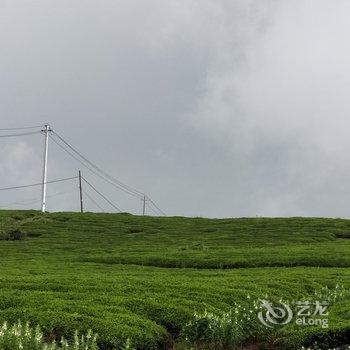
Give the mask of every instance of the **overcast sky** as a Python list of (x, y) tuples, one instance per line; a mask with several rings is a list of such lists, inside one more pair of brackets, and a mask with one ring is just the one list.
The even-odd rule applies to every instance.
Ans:
[[(251, 216), (321, 216), (350, 217), (350, 40), (350, 1), (312, 0), (307, 1), (237, 0), (34, 0), (30, 1), (0, 0), (0, 128), (30, 126), (49, 122), (54, 129), (91, 160), (122, 181), (148, 194), (169, 215), (224, 217)], [(0, 171), (1, 187), (40, 182), (42, 169), (43, 136), (38, 134), (19, 138), (0, 138)], [(48, 186), (49, 195), (62, 194), (48, 198), (48, 210), (77, 210), (79, 205), (76, 181)], [(80, 166), (51, 142), (49, 154), (49, 180), (75, 175)], [(141, 213), (142, 203), (116, 190), (85, 170), (85, 176), (125, 211)], [(1, 192), (0, 206), (28, 200), (28, 204), (11, 204), (12, 208), (39, 208), (40, 188)], [(87, 210), (99, 210), (94, 204), (86, 199)], [(113, 210), (106, 203), (94, 196), (106, 210)]]

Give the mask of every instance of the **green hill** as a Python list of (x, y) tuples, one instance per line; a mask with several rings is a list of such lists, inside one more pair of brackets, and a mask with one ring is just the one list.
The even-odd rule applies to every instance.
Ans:
[[(127, 214), (85, 214), (67, 213), (43, 214), (33, 211), (0, 211), (0, 321), (15, 322), (19, 319), (40, 325), (49, 337), (69, 336), (76, 329), (85, 333), (89, 328), (98, 333), (101, 349), (121, 348), (129, 337), (133, 347), (144, 349), (171, 347), (176, 343), (179, 350), (183, 346), (179, 336), (184, 326), (193, 320), (193, 314), (206, 310), (218, 314), (229, 311), (236, 303), (247, 304), (250, 298), (257, 300), (267, 295), (275, 300), (304, 300), (323, 288), (335, 289), (337, 284), (350, 289), (350, 221), (338, 219), (299, 218), (277, 219), (258, 218), (222, 219), (137, 217)], [(247, 342), (258, 343), (267, 341), (282, 349), (295, 348), (320, 338), (322, 342), (343, 342), (350, 338), (350, 299), (345, 297), (330, 307), (328, 328), (288, 326), (270, 333), (247, 335)], [(8, 235), (14, 230), (27, 233), (26, 239), (16, 240)]]

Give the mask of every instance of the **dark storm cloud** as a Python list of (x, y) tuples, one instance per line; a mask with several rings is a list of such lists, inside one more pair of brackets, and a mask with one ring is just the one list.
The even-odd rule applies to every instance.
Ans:
[[(170, 214), (215, 216), (296, 215), (346, 216), (349, 190), (347, 157), (349, 120), (347, 100), (350, 80), (347, 12), (350, 6), (348, 2), (310, 1), (211, 1), (207, 0), (165, 1), (12, 1), (1, 1), (0, 22), (0, 84), (1, 126), (21, 126), (49, 121), (53, 127), (91, 159), (123, 181), (147, 192)], [(41, 180), (42, 139), (37, 136), (19, 140), (1, 140), (0, 174), (4, 186)], [(78, 166), (57, 149), (50, 143), (49, 179), (75, 174)], [(140, 212), (141, 204), (96, 180), (96, 185), (127, 210)], [(49, 201), (49, 210), (78, 209), (76, 193)], [(39, 196), (39, 190), (15, 194), (9, 193), (2, 197), (2, 203)], [(50, 186), (50, 194), (73, 189), (74, 184)]]

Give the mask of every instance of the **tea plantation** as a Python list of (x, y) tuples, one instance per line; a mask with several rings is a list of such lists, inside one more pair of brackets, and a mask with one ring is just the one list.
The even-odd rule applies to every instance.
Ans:
[[(128, 341), (129, 348), (146, 349), (183, 349), (189, 347), (184, 338), (183, 330), (193, 319), (195, 313), (209, 312), (218, 315), (228, 312), (237, 304), (248, 305), (250, 301), (268, 297), (274, 300), (306, 300), (326, 286), (330, 291), (341, 286), (347, 291), (350, 287), (350, 220), (307, 218), (257, 218), (223, 219), (139, 217), (126, 214), (60, 213), (44, 214), (34, 211), (0, 211), (0, 322), (7, 321), (13, 324), (19, 320), (40, 326), (48, 340), (64, 336), (69, 338), (76, 330), (85, 334), (89, 329), (98, 334), (99, 349), (123, 349)], [(288, 326), (261, 333), (247, 333), (242, 346), (265, 344), (276, 349), (298, 349), (315, 341), (330, 346), (350, 343), (350, 297), (343, 296), (329, 308), (329, 328)], [(213, 343), (211, 347), (228, 348), (222, 345)]]

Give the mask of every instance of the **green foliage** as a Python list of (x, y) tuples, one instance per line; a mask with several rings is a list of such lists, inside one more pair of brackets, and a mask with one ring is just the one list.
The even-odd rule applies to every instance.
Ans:
[(25, 239), (27, 235), (26, 232), (23, 231), (19, 229), (12, 229), (5, 232), (0, 233), (0, 240), (15, 241), (19, 240), (23, 240)]
[[(75, 329), (84, 334), (90, 329), (99, 334), (98, 344), (101, 349), (121, 349), (125, 348), (152, 349), (171, 347), (179, 338), (182, 329), (192, 321), (194, 312), (201, 316), (206, 312), (220, 318), (238, 304), (245, 305), (248, 293), (255, 301), (267, 294), (276, 299), (295, 300), (305, 296), (312, 296), (324, 286), (333, 291), (337, 284), (350, 288), (350, 241), (347, 236), (350, 231), (350, 221), (341, 219), (297, 218), (281, 219), (253, 218), (215, 220), (196, 218), (178, 218), (137, 217), (123, 214), (62, 213), (44, 214), (33, 211), (0, 211), (0, 232), (17, 229), (28, 233), (26, 241), (0, 241), (0, 322), (7, 320), (13, 323), (19, 319), (41, 325), (44, 335), (73, 340), (71, 330)], [(330, 326), (328, 330), (286, 328), (283, 334), (270, 339), (275, 345), (282, 337), (286, 342), (279, 347), (286, 350), (290, 345), (294, 349), (330, 337), (338, 344), (350, 331), (350, 301), (346, 299), (336, 301), (330, 312)], [(257, 332), (251, 335), (252, 342), (260, 342), (265, 334)], [(241, 326), (244, 330), (247, 325), (243, 321)]]
[[(184, 326), (181, 334), (189, 348), (210, 349), (234, 349), (247, 343), (254, 341), (259, 341), (262, 346), (264, 341), (267, 342), (271, 339), (275, 339), (281, 349), (293, 349), (297, 348), (299, 340), (298, 335), (303, 341), (307, 341), (315, 347), (319, 340), (315, 328), (311, 334), (311, 339), (307, 339), (303, 330), (300, 333), (300, 328), (295, 330), (294, 337), (285, 340), (284, 336), (290, 332), (282, 327), (277, 327), (273, 329), (264, 326), (258, 318), (258, 313), (264, 310), (260, 300), (254, 300), (248, 295), (247, 299), (244, 304), (235, 303), (233, 308), (227, 313), (214, 313), (205, 311), (204, 313), (195, 313), (191, 321)], [(314, 293), (313, 300), (324, 301), (330, 306), (344, 300), (350, 301), (350, 290), (343, 287), (345, 286), (336, 285), (334, 289), (323, 287)], [(327, 335), (323, 335), (321, 339), (324, 350), (342, 340), (348, 339), (344, 336), (332, 339)], [(278, 300), (278, 301), (265, 295), (265, 298), (276, 303), (285, 303), (292, 306), (296, 301)]]
[(193, 319), (183, 327), (182, 335), (189, 348), (218, 349), (233, 349), (242, 344), (244, 341), (258, 338), (263, 339), (267, 330), (257, 318), (257, 314), (261, 307), (257, 299), (246, 305), (236, 304), (228, 313), (214, 314), (206, 311), (200, 314), (195, 313)]
[(34, 329), (31, 328), (27, 322), (23, 327), (22, 322), (9, 326), (5, 321), (0, 328), (0, 349), (3, 350), (98, 350), (97, 343), (96, 344), (97, 335), (95, 335), (90, 331), (85, 335), (79, 336), (76, 331), (74, 335), (74, 341), (70, 343), (63, 337), (57, 345), (55, 341), (49, 343), (45, 342), (43, 333), (41, 331), (39, 325)]
[(19, 229), (13, 229), (15, 230), (10, 230), (7, 232), (8, 240), (24, 240), (26, 236), (26, 232), (24, 232)]

